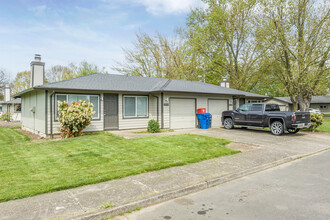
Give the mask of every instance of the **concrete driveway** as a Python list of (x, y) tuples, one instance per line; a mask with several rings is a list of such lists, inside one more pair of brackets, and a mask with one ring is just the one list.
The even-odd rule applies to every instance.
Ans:
[(168, 132), (156, 134), (139, 134), (135, 133), (142, 130), (139, 130), (112, 131), (110, 132), (127, 138), (131, 138), (154, 135), (159, 136), (174, 135), (190, 133), (191, 134), (197, 134), (210, 136), (219, 138), (223, 138), (231, 140), (235, 142), (243, 143), (249, 145), (257, 146), (264, 150), (268, 150), (274, 153), (285, 153), (289, 156), (292, 155), (313, 153), (317, 151), (325, 149), (330, 147), (330, 133), (314, 132), (300, 132), (296, 134), (292, 134), (286, 133), (282, 136), (278, 136), (272, 135), (269, 131), (262, 129), (247, 129), (237, 128), (229, 130), (222, 128), (213, 128), (208, 130), (200, 129), (188, 129), (176, 130), (173, 132)]

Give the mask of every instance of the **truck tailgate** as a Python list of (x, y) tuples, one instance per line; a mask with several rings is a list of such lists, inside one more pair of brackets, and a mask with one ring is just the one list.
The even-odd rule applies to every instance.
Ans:
[(295, 112), (296, 118), (296, 123), (309, 123), (310, 121), (310, 113), (308, 112)]

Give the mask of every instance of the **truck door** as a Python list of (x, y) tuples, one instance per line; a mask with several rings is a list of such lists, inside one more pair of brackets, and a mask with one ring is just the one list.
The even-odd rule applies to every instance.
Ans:
[(245, 104), (241, 106), (236, 110), (234, 112), (234, 124), (239, 125), (247, 125), (247, 116), (249, 111), (250, 105), (251, 104)]
[(248, 124), (252, 126), (260, 126), (262, 124), (263, 120), (263, 104), (252, 104), (248, 113), (247, 118)]

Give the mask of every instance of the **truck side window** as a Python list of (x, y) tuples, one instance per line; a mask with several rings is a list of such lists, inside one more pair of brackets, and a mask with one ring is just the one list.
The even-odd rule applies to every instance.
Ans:
[(250, 111), (261, 112), (262, 112), (262, 106), (264, 105), (260, 104), (252, 104)]
[(249, 111), (250, 104), (245, 104), (241, 106), (238, 108), (238, 111)]
[(280, 109), (278, 105), (276, 104), (267, 104), (265, 108), (265, 111), (280, 111)]

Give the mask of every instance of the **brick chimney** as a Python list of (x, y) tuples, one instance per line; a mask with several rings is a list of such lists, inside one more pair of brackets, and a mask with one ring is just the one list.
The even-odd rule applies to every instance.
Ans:
[(9, 84), (7, 84), (5, 85), (4, 94), (4, 101), (10, 101), (11, 99), (11, 90)]
[(42, 85), (44, 84), (45, 76), (45, 72), (44, 68), (45, 64), (44, 62), (41, 62), (41, 55), (37, 54), (35, 54), (34, 62), (33, 60), (31, 63), (31, 80), (30, 82), (31, 88)]

